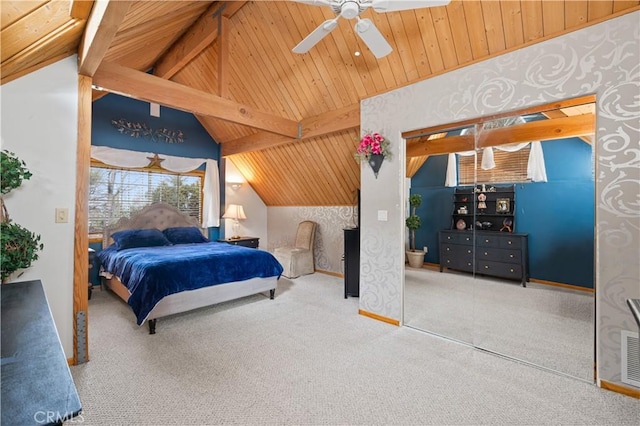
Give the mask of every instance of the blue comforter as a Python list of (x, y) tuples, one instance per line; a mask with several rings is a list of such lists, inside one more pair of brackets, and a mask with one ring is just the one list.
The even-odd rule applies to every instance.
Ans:
[(117, 251), (115, 244), (97, 253), (104, 270), (118, 277), (129, 290), (130, 294), (128, 301), (136, 316), (138, 325), (142, 324), (155, 306), (162, 298), (175, 293), (236, 281), (241, 281), (253, 278), (279, 277), (284, 269), (271, 253), (262, 250), (215, 242), (193, 244), (182, 244), (169, 246), (134, 248)]

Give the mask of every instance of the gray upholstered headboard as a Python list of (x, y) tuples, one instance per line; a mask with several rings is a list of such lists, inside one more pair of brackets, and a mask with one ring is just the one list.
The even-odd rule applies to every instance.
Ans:
[(128, 218), (123, 217), (115, 224), (104, 228), (102, 244), (103, 249), (114, 243), (110, 235), (118, 231), (130, 229), (142, 229), (155, 228), (162, 230), (172, 227), (177, 227), (196, 226), (205, 236), (205, 230), (200, 227), (200, 225), (196, 219), (186, 215), (173, 206), (162, 203), (157, 203), (146, 207), (139, 212)]

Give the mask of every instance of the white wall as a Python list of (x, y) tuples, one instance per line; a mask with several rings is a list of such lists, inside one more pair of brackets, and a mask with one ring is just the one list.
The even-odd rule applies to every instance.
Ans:
[[(247, 219), (239, 221), (240, 225), (239, 230), (240, 235), (260, 238), (258, 246), (262, 249), (267, 249), (269, 242), (267, 228), (267, 208), (262, 200), (253, 189), (245, 180), (232, 161), (225, 160), (225, 208), (230, 204), (238, 204), (242, 205)], [(233, 235), (233, 220), (229, 219), (222, 219), (222, 224), (224, 231), (224, 236), (229, 237)], [(242, 187), (236, 190), (229, 187), (229, 182), (243, 182)]]
[[(366, 164), (361, 169), (362, 203), (360, 309), (386, 317), (401, 320), (404, 282), (404, 200), (405, 144), (401, 137), (401, 132), (519, 109), (527, 105), (539, 105), (595, 93), (597, 109), (596, 178), (596, 338), (598, 378), (611, 382), (621, 382), (620, 329), (635, 330), (636, 325), (625, 303), (626, 298), (640, 298), (640, 207), (637, 202), (640, 184), (640, 109), (637, 104), (640, 93), (640, 12), (636, 11), (602, 23), (378, 96), (364, 100), (361, 105), (361, 127), (381, 132), (392, 141), (393, 159), (384, 163), (376, 180)], [(389, 222), (377, 222), (377, 210), (388, 210)]]
[[(45, 249), (39, 254), (39, 259), (19, 277), (14, 277), (11, 281), (41, 280), (45, 290), (65, 353), (68, 358), (73, 357), (73, 301), (74, 219), (76, 184), (76, 166), (78, 99), (77, 57), (74, 55), (1, 86), (1, 126), (2, 148), (13, 152), (26, 163), (33, 176), (19, 188), (9, 193), (5, 200), (11, 219), (35, 233), (40, 234)], [(54, 210), (61, 207), (69, 209), (69, 222), (61, 224), (54, 221)]]

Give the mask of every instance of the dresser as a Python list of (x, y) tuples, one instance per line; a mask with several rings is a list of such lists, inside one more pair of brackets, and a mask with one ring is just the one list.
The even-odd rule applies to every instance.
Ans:
[(455, 230), (446, 230), (439, 233), (440, 273), (446, 268), (460, 271), (521, 281), (523, 288), (529, 279), (528, 252), (528, 234), (475, 231), (475, 236), (473, 231)]
[(223, 242), (234, 245), (238, 245), (246, 247), (254, 248), (258, 248), (259, 244), (259, 238), (255, 237), (242, 237), (234, 239), (230, 238), (224, 239), (219, 239), (218, 242)]

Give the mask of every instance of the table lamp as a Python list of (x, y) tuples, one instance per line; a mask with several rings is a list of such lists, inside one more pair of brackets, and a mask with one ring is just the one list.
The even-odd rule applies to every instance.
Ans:
[(238, 239), (242, 237), (239, 234), (239, 219), (246, 219), (245, 213), (242, 205), (233, 204), (229, 204), (222, 218), (225, 219), (233, 219), (233, 223), (232, 227), (233, 231), (233, 235), (230, 239)]

